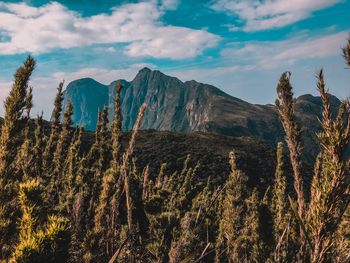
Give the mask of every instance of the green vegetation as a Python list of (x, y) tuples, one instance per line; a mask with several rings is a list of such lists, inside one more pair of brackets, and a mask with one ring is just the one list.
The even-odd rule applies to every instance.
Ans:
[[(62, 117), (62, 83), (58, 86), (49, 132), (45, 131), (42, 116), (38, 116), (34, 122), (29, 118), (32, 105), (32, 88), (27, 85), (35, 64), (34, 58), (29, 57), (16, 72), (13, 87), (5, 103), (5, 114), (0, 136), (0, 262), (238, 262), (349, 262), (350, 258), (350, 177), (350, 169), (347, 151), (350, 140), (350, 103), (348, 99), (341, 103), (337, 116), (332, 117), (329, 95), (326, 90), (323, 71), (317, 75), (317, 87), (323, 103), (322, 122), (323, 129), (317, 136), (322, 149), (317, 158), (313, 171), (308, 171), (309, 166), (304, 163), (302, 135), (295, 117), (295, 103), (289, 72), (283, 73), (277, 86), (277, 107), (286, 137), (286, 148), (282, 142), (278, 143), (275, 170), (256, 168), (272, 166), (270, 160), (254, 157), (266, 155), (269, 150), (254, 140), (247, 138), (229, 140), (226, 136), (219, 137), (226, 148), (213, 139), (213, 135), (200, 133), (189, 135), (153, 132), (154, 140), (149, 140), (150, 132), (139, 131), (146, 105), (141, 106), (132, 134), (122, 133), (122, 119), (120, 105), (121, 84), (117, 86), (113, 122), (109, 126), (107, 108), (98, 113), (98, 122), (95, 134), (85, 133), (81, 128), (71, 129), (73, 105), (69, 103)], [(223, 163), (207, 149), (216, 148), (225, 153), (231, 148), (228, 165)], [(194, 155), (188, 155), (182, 144), (176, 140), (186, 137)], [(350, 40), (343, 53), (346, 63), (350, 65)], [(174, 147), (170, 144), (175, 144), (182, 158), (174, 161)], [(203, 163), (192, 161), (199, 160), (198, 156), (210, 161)], [(246, 148), (244, 152), (237, 142), (244, 143)], [(225, 174), (214, 174), (218, 170)]]

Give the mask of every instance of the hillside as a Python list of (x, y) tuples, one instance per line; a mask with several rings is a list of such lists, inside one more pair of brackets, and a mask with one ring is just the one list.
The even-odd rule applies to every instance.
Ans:
[[(206, 181), (210, 176), (213, 183), (223, 183), (226, 179), (230, 170), (228, 159), (229, 152), (233, 150), (236, 152), (238, 165), (247, 175), (249, 179), (249, 185), (252, 187), (264, 188), (272, 183), (275, 166), (275, 150), (271, 147), (255, 139), (246, 137), (232, 137), (200, 132), (192, 132), (188, 133), (148, 130), (139, 131), (135, 147), (134, 156), (142, 156), (142, 158), (136, 158), (136, 164), (141, 171), (146, 165), (150, 165), (150, 174), (152, 177), (156, 176), (162, 163), (167, 163), (167, 175), (181, 170), (187, 155), (191, 155), (191, 163), (194, 167), (198, 162), (200, 165), (197, 175), (201, 181)], [(87, 132), (83, 136), (84, 148), (88, 148), (93, 142), (95, 134)], [(123, 134), (123, 146), (126, 146), (130, 137), (130, 133)]]
[[(114, 113), (114, 107), (115, 87), (118, 82), (122, 83), (124, 87), (121, 94), (121, 99), (124, 130), (131, 130), (136, 119), (139, 108), (144, 101), (148, 104), (141, 129), (151, 129), (163, 131), (178, 131), (182, 132), (199, 131), (237, 137), (242, 136), (257, 138), (275, 147), (277, 142), (283, 140), (284, 134), (276, 109), (275, 105), (260, 105), (252, 104), (229, 95), (213, 86), (192, 81), (183, 82), (176, 78), (168, 76), (160, 72), (144, 68), (136, 76), (131, 82), (120, 80), (112, 82), (109, 86), (103, 85), (91, 79), (82, 79), (71, 82), (65, 91), (64, 102), (64, 108), (68, 101), (72, 101), (74, 107), (73, 124), (82, 126), (88, 130), (94, 130), (96, 126), (96, 121), (98, 109), (102, 109), (104, 105), (108, 105), (110, 121)], [(319, 131), (321, 127), (319, 121), (322, 104), (320, 97), (309, 95), (304, 95), (297, 98), (296, 103), (296, 116), (303, 132), (305, 145), (308, 158), (313, 158), (318, 151), (318, 147), (314, 145), (315, 133)], [(331, 99), (332, 111), (339, 107), (340, 101), (332, 95)]]

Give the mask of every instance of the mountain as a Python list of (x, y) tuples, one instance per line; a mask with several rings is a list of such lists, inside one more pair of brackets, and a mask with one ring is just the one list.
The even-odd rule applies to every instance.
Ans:
[[(65, 91), (64, 102), (71, 100), (74, 106), (73, 120), (76, 125), (80, 125), (89, 130), (94, 130), (96, 125), (96, 118), (98, 109), (102, 109), (105, 105), (109, 107), (110, 120), (113, 115), (115, 87), (118, 82), (122, 83), (124, 87), (121, 94), (121, 99), (123, 119), (123, 129), (131, 130), (136, 119), (139, 109), (144, 101), (148, 106), (146, 110), (141, 128), (171, 131), (198, 131), (209, 132), (229, 136), (245, 136), (257, 138), (273, 145), (278, 141), (283, 139), (283, 129), (274, 105), (262, 105), (252, 104), (229, 95), (214, 86), (193, 81), (183, 82), (174, 77), (168, 76), (157, 70), (153, 71), (144, 67), (131, 82), (124, 80), (117, 80), (108, 85), (103, 85), (91, 79), (82, 79), (71, 82)], [(304, 95), (296, 99), (296, 114), (303, 130), (306, 147), (315, 139), (315, 132), (319, 131), (322, 106), (320, 97), (309, 95)], [(331, 101), (334, 108), (338, 108), (340, 101), (335, 97), (331, 95)], [(315, 148), (310, 149), (312, 155), (316, 152)]]
[(94, 80), (90, 78), (84, 78), (71, 82), (68, 86), (64, 93), (63, 108), (65, 109), (69, 100), (72, 102), (74, 107), (74, 113), (72, 119), (74, 124), (84, 127), (89, 130), (95, 129), (97, 121), (97, 115), (98, 109), (102, 110), (108, 101), (108, 90), (105, 85), (101, 84)]

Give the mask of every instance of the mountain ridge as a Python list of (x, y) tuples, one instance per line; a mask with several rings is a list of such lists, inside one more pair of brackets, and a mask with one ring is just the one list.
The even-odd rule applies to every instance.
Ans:
[[(165, 74), (160, 71), (142, 68), (131, 82), (121, 79), (114, 81), (108, 85), (104, 85), (90, 78), (79, 79), (69, 83), (64, 93), (64, 109), (70, 99), (74, 105), (73, 124), (82, 126), (88, 130), (95, 130), (98, 109), (102, 110), (104, 106), (108, 107), (110, 121), (114, 113), (114, 105), (115, 87), (117, 83), (122, 83), (124, 87), (121, 94), (121, 104), (124, 130), (131, 130), (136, 119), (140, 107), (145, 101), (148, 106), (145, 113), (141, 129), (153, 129), (163, 131), (178, 131), (182, 132), (197, 131), (215, 133), (233, 137), (245, 136), (257, 138), (274, 146), (278, 141), (283, 140), (284, 134), (282, 126), (279, 120), (276, 107), (271, 104), (253, 104), (230, 95), (212, 85), (202, 83), (192, 80), (183, 82), (177, 78)], [(321, 98), (310, 94), (306, 94), (296, 98), (296, 115), (304, 132), (304, 139), (307, 148), (315, 138), (315, 133), (319, 131), (321, 127), (319, 121), (322, 105)], [(338, 98), (331, 96), (331, 100), (334, 110), (339, 106), (340, 102)], [(310, 149), (313, 154), (318, 149)]]

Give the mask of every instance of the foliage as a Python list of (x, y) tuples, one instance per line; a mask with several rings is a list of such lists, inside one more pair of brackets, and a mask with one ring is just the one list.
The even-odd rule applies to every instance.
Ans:
[[(73, 105), (69, 102), (62, 119), (63, 82), (58, 88), (49, 129), (46, 129), (41, 115), (34, 122), (29, 118), (32, 106), (32, 90), (28, 82), (35, 65), (33, 58), (29, 57), (16, 72), (14, 83), (5, 104), (5, 115), (0, 138), (0, 262), (203, 262), (348, 262), (350, 258), (350, 197), (349, 162), (347, 152), (350, 140), (350, 101), (344, 99), (336, 116), (332, 116), (330, 101), (322, 70), (318, 73), (317, 87), (323, 103), (322, 120), (323, 130), (317, 134), (321, 148), (312, 172), (308, 171), (303, 159), (302, 133), (295, 114), (295, 104), (290, 72), (283, 73), (277, 86), (277, 108), (286, 136), (287, 153), (280, 142), (277, 146), (275, 174), (271, 168), (273, 161), (268, 149), (250, 138), (231, 139), (223, 136), (213, 141), (213, 135), (200, 133), (185, 136), (169, 132), (159, 133), (151, 140), (146, 140), (150, 132), (139, 132), (146, 105), (142, 105), (132, 133), (122, 133), (120, 103), (122, 85), (116, 85), (115, 113), (113, 121), (109, 126), (107, 107), (99, 112), (97, 128), (93, 137), (79, 128), (72, 128)], [(350, 64), (349, 58), (350, 40), (343, 52), (346, 63)], [(223, 164), (222, 156), (230, 149), (228, 164)], [(182, 143), (181, 137), (191, 150), (187, 151)], [(264, 154), (271, 157), (258, 158)], [(177, 153), (172, 152), (176, 145)], [(213, 149), (218, 149), (215, 156)]]

